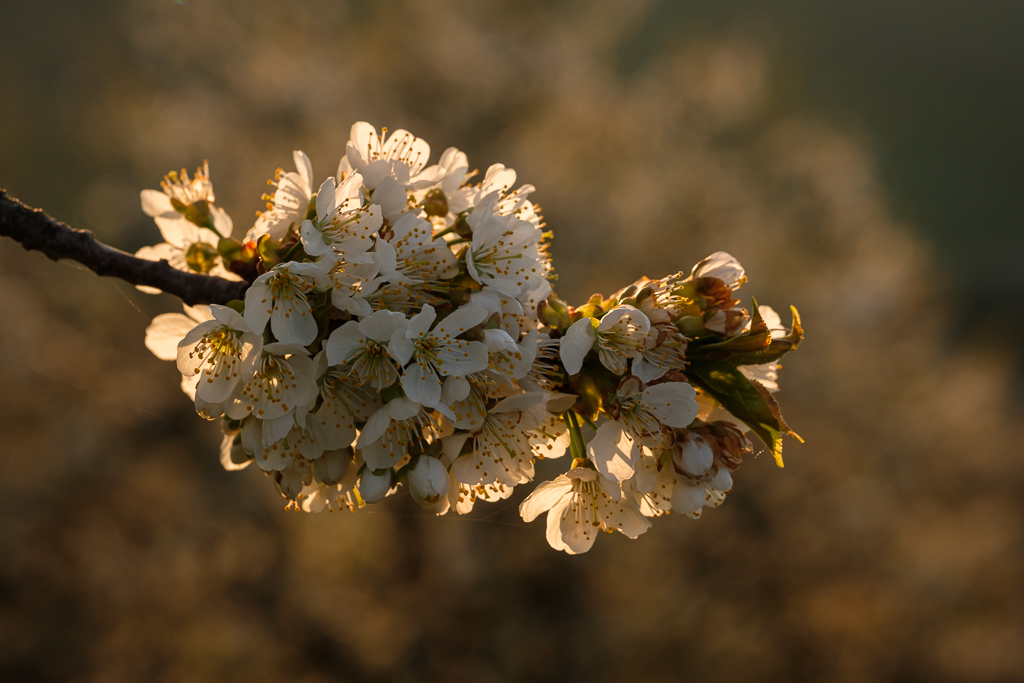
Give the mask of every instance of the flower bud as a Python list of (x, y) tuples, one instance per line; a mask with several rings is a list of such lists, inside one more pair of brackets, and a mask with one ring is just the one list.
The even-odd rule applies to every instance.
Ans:
[(714, 462), (714, 453), (703, 436), (687, 431), (675, 446), (674, 463), (676, 467), (695, 479), (703, 477), (711, 468)]
[(277, 483), (282, 496), (290, 499), (295, 500), (301, 492), (304, 486), (301, 473), (289, 468), (283, 471), (274, 472), (274, 478)]
[(448, 472), (442, 463), (436, 458), (428, 456), (421, 456), (409, 472), (408, 478), (410, 493), (415, 500), (422, 505), (435, 503), (447, 494), (450, 484)]
[(678, 479), (673, 489), (671, 500), (672, 511), (681, 514), (687, 514), (692, 515), (701, 510), (707, 499), (706, 487), (702, 484), (696, 483), (691, 483), (682, 479)]
[(188, 267), (193, 271), (202, 274), (206, 274), (216, 266), (219, 253), (215, 247), (204, 242), (196, 242), (191, 245), (187, 251), (185, 256)]
[(239, 240), (232, 238), (223, 238), (218, 241), (217, 250), (226, 263), (233, 261), (241, 256), (244, 246)]
[(352, 462), (352, 451), (348, 448), (324, 451), (320, 458), (312, 461), (312, 472), (316, 481), (326, 485), (335, 485), (342, 481), (347, 473)]
[(225, 256), (225, 249), (230, 246), (221, 247), (226, 242), (234, 242), (234, 240), (221, 240), (218, 247), (226, 266), (230, 271), (250, 281), (258, 277), (257, 266), (260, 262), (259, 254), (256, 242), (251, 240), (245, 243), (237, 252), (231, 251), (231, 257)]
[(559, 330), (564, 332), (572, 323), (572, 316), (569, 308), (567, 304), (552, 293), (547, 299), (540, 302), (537, 310), (538, 316), (543, 323), (554, 330)]
[(444, 192), (439, 187), (431, 190), (426, 194), (422, 203), (424, 211), (428, 216), (437, 217), (442, 217), (447, 216), (449, 210), (447, 198)]
[(715, 491), (719, 491), (727, 494), (733, 488), (733, 483), (731, 475), (727, 469), (723, 467), (720, 467), (715, 475), (708, 483), (708, 487)]
[(280, 263), (282, 259), (281, 248), (269, 235), (262, 235), (257, 242), (257, 250), (264, 267), (269, 270), (271, 267)]
[(464, 215), (461, 215), (453, 226), (453, 231), (461, 237), (468, 238), (472, 236), (472, 229), (466, 220)]
[(714, 442), (711, 447), (715, 452), (717, 460), (728, 469), (735, 470), (741, 465), (744, 457), (753, 455), (753, 446), (747, 436), (733, 423), (726, 421), (709, 422), (706, 428)]
[(378, 502), (384, 498), (391, 489), (394, 477), (394, 471), (390, 469), (381, 470), (376, 472), (367, 468), (361, 476), (357, 487), (360, 496), (365, 502), (370, 504)]

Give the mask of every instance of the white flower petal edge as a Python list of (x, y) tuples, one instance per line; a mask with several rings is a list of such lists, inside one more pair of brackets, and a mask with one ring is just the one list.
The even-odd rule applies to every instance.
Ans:
[(593, 318), (583, 318), (570, 326), (565, 336), (560, 339), (559, 346), (559, 355), (568, 375), (574, 375), (580, 372), (585, 357), (593, 347), (597, 338), (596, 327), (597, 320)]

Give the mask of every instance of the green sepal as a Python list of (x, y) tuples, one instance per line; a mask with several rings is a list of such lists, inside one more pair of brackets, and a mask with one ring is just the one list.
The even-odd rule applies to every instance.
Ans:
[(257, 251), (262, 261), (265, 268), (269, 270), (274, 266), (281, 262), (281, 246), (268, 235), (262, 235), (257, 242)]
[(722, 364), (710, 364), (702, 363), (689, 366), (686, 377), (694, 384), (720, 403), (726, 410), (751, 428), (772, 453), (779, 467), (783, 467), (782, 450), (782, 435), (789, 435), (802, 442), (802, 438), (790, 429), (783, 418), (778, 404), (765, 387), (758, 382), (747, 378), (737, 368)]
[(799, 346), (804, 334), (799, 314), (796, 308), (791, 306), (793, 323), (790, 331), (783, 337), (773, 339), (759, 311), (756, 300), (754, 300), (754, 312), (750, 330), (741, 335), (723, 341), (699, 345), (692, 343), (687, 353), (687, 360), (693, 363), (722, 363), (734, 366), (743, 365), (759, 365), (776, 361)]
[(236, 300), (231, 300), (226, 303), (225, 306), (234, 310), (238, 313), (244, 315), (245, 305), (243, 300), (235, 299)]

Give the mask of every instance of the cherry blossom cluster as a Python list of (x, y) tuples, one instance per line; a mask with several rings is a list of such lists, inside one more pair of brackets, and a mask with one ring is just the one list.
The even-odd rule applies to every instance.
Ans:
[(572, 554), (588, 551), (600, 530), (635, 537), (647, 531), (653, 518), (674, 512), (698, 518), (704, 508), (718, 506), (732, 487), (732, 474), (753, 451), (751, 431), (767, 445), (781, 464), (781, 435), (790, 433), (775, 402), (779, 358), (799, 343), (802, 333), (796, 311), (789, 333), (768, 306), (744, 309), (735, 294), (746, 278), (737, 259), (719, 251), (686, 272), (654, 281), (643, 279), (609, 297), (596, 295), (579, 307), (569, 306), (554, 293), (549, 238), (531, 185), (516, 185), (516, 172), (496, 163), (479, 179), (462, 151), (448, 147), (431, 166), (429, 145), (403, 129), (388, 134), (362, 122), (355, 124), (337, 171), (317, 184), (310, 158), (296, 150), (293, 171), (277, 170), (258, 218), (242, 239), (232, 238), (233, 222), (216, 203), (208, 167), (166, 175), (161, 191), (142, 191), (142, 208), (156, 220), (165, 243), (139, 250), (139, 258), (164, 259), (178, 269), (250, 282), (243, 301), (185, 308), (185, 314), (160, 314), (147, 330), (146, 345), (161, 359), (175, 361), (198, 414), (222, 424), (221, 463), (231, 471), (254, 464), (272, 478), (291, 508), (312, 511), (361, 508), (406, 488), (417, 503), (435, 514), (468, 514), (476, 503), (508, 499), (518, 485), (532, 483), (540, 460), (561, 459), (565, 473), (537, 485), (519, 507), (524, 521), (546, 512), (549, 545)]

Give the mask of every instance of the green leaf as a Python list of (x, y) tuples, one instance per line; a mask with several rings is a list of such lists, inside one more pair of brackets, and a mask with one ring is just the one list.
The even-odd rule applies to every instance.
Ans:
[(720, 403), (726, 410), (749, 426), (771, 451), (779, 467), (783, 467), (782, 450), (782, 436), (786, 434), (803, 441), (798, 435), (789, 428), (782, 416), (778, 404), (768, 391), (758, 382), (747, 378), (735, 367), (723, 364), (693, 364), (687, 371), (688, 379)]
[(797, 308), (791, 306), (793, 320), (791, 330), (784, 336), (774, 340), (760, 314), (756, 301), (754, 299), (754, 313), (750, 330), (741, 335), (724, 341), (693, 347), (687, 351), (687, 360), (693, 363), (711, 362), (733, 365), (759, 365), (776, 361), (790, 351), (796, 349), (802, 340), (804, 333)]

